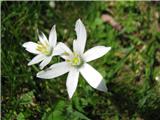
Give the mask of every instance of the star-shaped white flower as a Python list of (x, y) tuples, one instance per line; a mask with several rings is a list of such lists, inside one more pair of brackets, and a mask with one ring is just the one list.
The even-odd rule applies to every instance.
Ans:
[(46, 37), (42, 31), (41, 34), (38, 33), (39, 40), (38, 43), (30, 42), (32, 41), (24, 43), (23, 46), (27, 51), (31, 53), (36, 54), (36, 56), (27, 64), (30, 65), (36, 64), (40, 62), (41, 62), (40, 64), (40, 68), (43, 69), (51, 60), (53, 56), (61, 54), (58, 52), (60, 52), (57, 45), (56, 46), (57, 42), (57, 39), (56, 26), (54, 25), (51, 30), (49, 36), (49, 41)]
[(49, 68), (47, 70), (41, 71), (37, 74), (37, 77), (47, 79), (51, 79), (57, 77), (66, 73), (69, 72), (66, 84), (68, 93), (70, 98), (72, 97), (77, 87), (79, 75), (79, 73), (81, 73), (85, 80), (94, 88), (98, 90), (106, 92), (107, 90), (107, 88), (103, 79), (102, 75), (95, 69), (90, 65), (86, 62), (89, 62), (96, 59), (101, 57), (107, 53), (111, 48), (112, 47), (98, 46), (94, 47), (90, 49), (84, 53), (84, 52), (86, 41), (87, 36), (85, 27), (81, 21), (80, 19), (76, 21), (75, 29), (77, 36), (77, 40), (74, 40), (73, 45), (73, 53), (65, 44), (61, 43), (59, 44), (64, 51), (64, 53), (60, 56), (65, 59), (65, 62), (61, 62), (56, 64), (54, 64)]

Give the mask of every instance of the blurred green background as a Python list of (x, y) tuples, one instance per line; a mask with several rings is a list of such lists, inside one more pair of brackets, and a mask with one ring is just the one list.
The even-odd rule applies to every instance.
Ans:
[[(5, 2), (1, 2), (1, 60), (2, 94), (1, 98), (2, 102), (1, 111), (1, 116), (3, 120), (160, 120), (160, 11), (160, 2), (104, 2), (106, 1), (98, 2), (38, 2)], [(66, 75), (50, 80), (44, 80), (36, 78), (36, 74), (39, 70), (38, 65), (31, 66), (27, 66), (27, 63), (35, 56), (29, 53), (22, 48), (22, 43), (29, 41), (38, 41), (36, 33), (36, 29), (43, 31), (48, 36), (50, 29), (55, 23), (57, 26), (58, 41), (65, 42), (71, 47), (73, 41), (76, 37), (74, 29), (75, 23), (78, 18), (81, 18), (87, 29), (88, 38), (86, 46), (86, 50), (94, 46), (100, 45), (111, 46), (112, 50), (103, 57), (92, 62), (91, 63), (104, 77), (108, 89), (108, 93), (100, 92), (90, 87), (82, 77), (80, 77), (78, 87), (72, 99), (69, 101), (66, 89)], [(58, 57), (53, 59), (52, 63), (62, 60)]]

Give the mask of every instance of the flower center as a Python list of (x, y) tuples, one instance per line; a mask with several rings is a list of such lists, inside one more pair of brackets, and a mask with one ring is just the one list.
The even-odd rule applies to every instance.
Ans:
[(52, 50), (48, 43), (46, 42), (43, 43), (39, 42), (37, 43), (38, 45), (36, 49), (40, 52), (45, 55), (50, 56), (52, 52)]
[(71, 56), (69, 60), (65, 60), (73, 66), (80, 67), (83, 63), (82, 59), (77, 53), (73, 53), (73, 55)]

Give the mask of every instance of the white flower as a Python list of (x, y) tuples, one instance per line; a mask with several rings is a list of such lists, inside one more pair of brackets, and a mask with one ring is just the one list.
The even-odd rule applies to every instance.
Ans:
[(106, 92), (107, 90), (107, 88), (100, 73), (90, 65), (86, 62), (89, 62), (96, 59), (101, 57), (107, 53), (111, 48), (112, 47), (98, 46), (94, 47), (90, 49), (84, 53), (84, 52), (86, 41), (87, 36), (85, 27), (81, 21), (80, 19), (76, 21), (75, 29), (77, 36), (77, 40), (74, 40), (73, 45), (73, 53), (65, 44), (61, 43), (59, 44), (64, 51), (66, 51), (60, 56), (65, 59), (65, 62), (61, 62), (56, 64), (53, 64), (49, 69), (42, 71), (40, 71), (37, 75), (37, 77), (47, 79), (51, 79), (57, 77), (66, 73), (69, 72), (66, 84), (68, 93), (70, 98), (72, 97), (77, 87), (79, 75), (80, 72), (82, 75), (91, 86), (96, 89), (102, 91)]
[(43, 69), (51, 60), (53, 56), (61, 54), (58, 48), (58, 46), (56, 46), (57, 42), (56, 26), (54, 25), (51, 30), (49, 36), (49, 42), (48, 40), (42, 31), (41, 34), (38, 33), (39, 40), (38, 43), (30, 42), (32, 41), (24, 43), (23, 46), (27, 51), (31, 53), (36, 54), (36, 56), (27, 64), (30, 65), (36, 64), (40, 62), (41, 62), (40, 64), (40, 68)]

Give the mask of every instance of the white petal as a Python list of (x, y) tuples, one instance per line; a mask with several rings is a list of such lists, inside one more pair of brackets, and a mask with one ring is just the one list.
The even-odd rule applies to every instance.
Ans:
[(62, 48), (61, 49), (65, 52), (70, 53), (68, 54), (72, 54), (72, 52), (69, 47), (65, 44), (61, 42), (60, 41), (58, 45), (60, 45), (58, 46)]
[(36, 31), (38, 32), (38, 36), (41, 43), (45, 45), (46, 45), (47, 42), (49, 44), (48, 40), (44, 33), (42, 32), (40, 32)]
[(76, 22), (75, 29), (77, 37), (77, 39), (75, 43), (74, 41), (73, 47), (75, 52), (80, 53), (78, 54), (82, 54), (84, 51), (86, 42), (87, 36), (86, 30), (84, 25), (80, 19), (79, 18)]
[(86, 62), (88, 62), (96, 59), (101, 57), (107, 53), (111, 48), (112, 47), (99, 46), (95, 46), (97, 47), (94, 47), (88, 50), (84, 53), (84, 58)]
[(65, 51), (61, 45), (64, 43), (59, 43), (54, 47), (53, 51), (52, 56), (60, 55), (64, 53)]
[(37, 73), (37, 77), (47, 79), (51, 79), (62, 75), (68, 72), (70, 68), (69, 67), (67, 63), (66, 62), (62, 62), (60, 63), (54, 64), (49, 68), (45, 70), (41, 71)]
[(77, 40), (73, 40), (73, 51), (76, 52), (78, 51), (79, 46), (77, 42)]
[(36, 56), (27, 64), (30, 65), (36, 64), (42, 61), (45, 57), (44, 55), (40, 54)]
[(40, 64), (40, 69), (43, 69), (48, 63), (49, 65), (50, 60), (51, 62), (52, 56), (47, 57), (46, 55), (46, 57)]
[(57, 39), (56, 26), (54, 25), (51, 30), (49, 36), (49, 44), (54, 47), (55, 47), (56, 43), (57, 43)]
[(93, 68), (93, 67), (86, 63), (80, 68), (80, 72), (82, 75), (91, 86), (96, 89), (102, 91), (106, 92), (107, 90), (106, 86), (103, 80), (103, 78), (100, 73)]
[(26, 50), (31, 53), (37, 54), (41, 53), (40, 52), (36, 50), (37, 46), (37, 43), (31, 42), (27, 42), (25, 43), (21, 46), (25, 47)]
[(74, 69), (70, 70), (70, 71), (68, 75), (66, 84), (67, 88), (67, 91), (69, 95), (69, 98), (73, 98), (72, 97), (77, 87), (79, 75), (79, 71), (77, 69)]
[(67, 56), (72, 54), (72, 52), (69, 47), (66, 47), (68, 46), (61, 42), (59, 43), (58, 43), (57, 47), (59, 50), (59, 54), (61, 51), (61, 55), (60, 56), (65, 59), (67, 58), (69, 57)]

